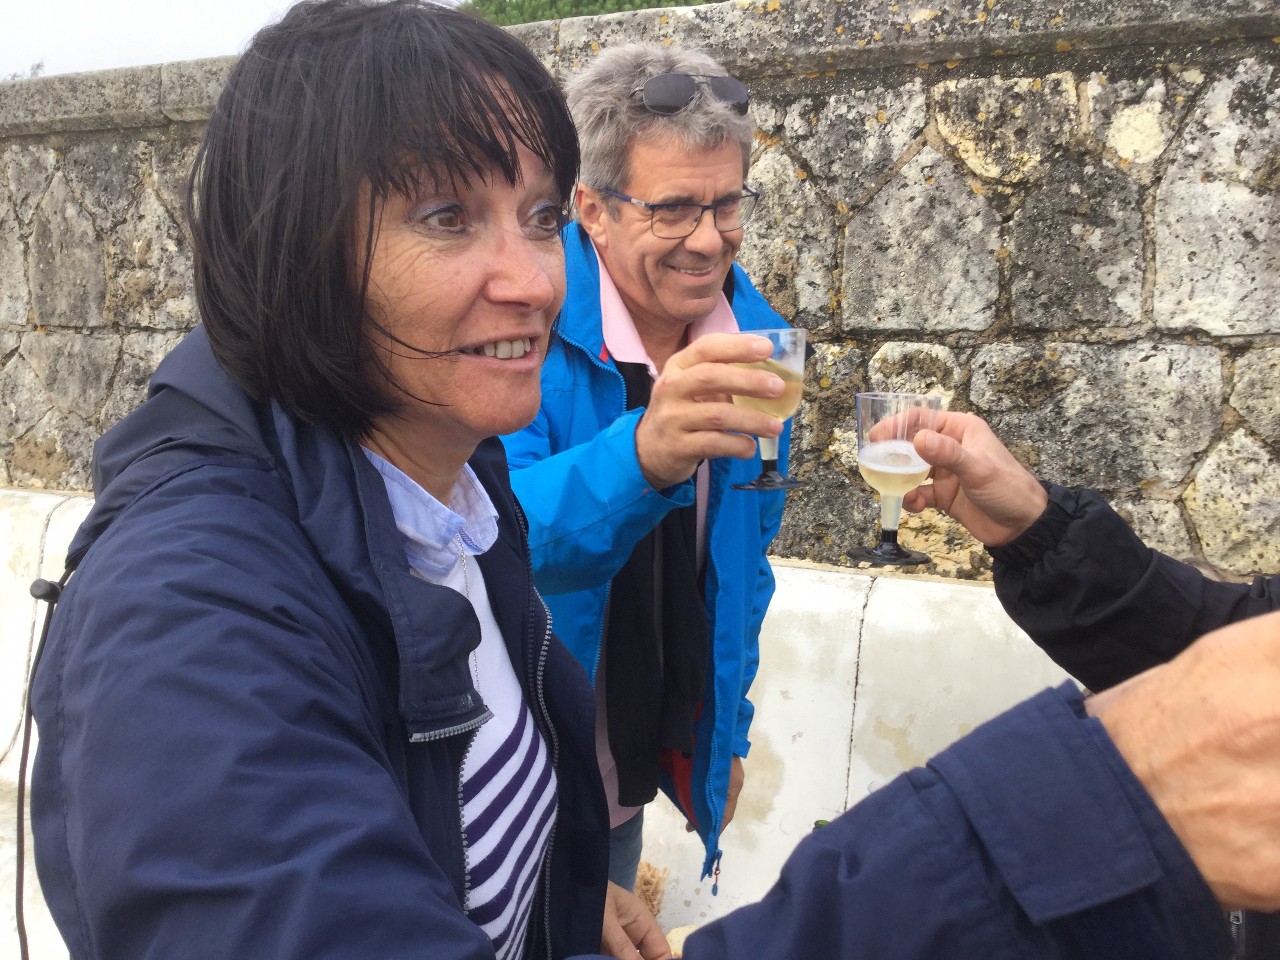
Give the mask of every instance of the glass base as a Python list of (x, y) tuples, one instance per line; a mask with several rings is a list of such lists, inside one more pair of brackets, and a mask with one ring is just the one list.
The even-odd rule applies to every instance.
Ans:
[(862, 547), (851, 550), (848, 555), (850, 561), (855, 564), (867, 564), (873, 566), (912, 566), (930, 563), (931, 559), (927, 554), (903, 549), (896, 541), (896, 530), (893, 539), (883, 539), (873, 547)]
[(806, 481), (795, 480), (783, 475), (775, 469), (762, 472), (756, 479), (747, 483), (733, 484), (731, 489), (754, 491), (783, 491), (803, 487), (808, 485)]

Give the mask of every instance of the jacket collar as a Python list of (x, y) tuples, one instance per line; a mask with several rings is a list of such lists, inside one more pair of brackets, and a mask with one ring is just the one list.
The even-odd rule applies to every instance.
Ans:
[[(153, 379), (149, 399), (102, 438), (95, 447), (95, 505), (72, 544), (67, 563), (71, 568), (117, 516), (167, 481), (197, 467), (223, 465), (261, 470), (286, 487), (296, 510), (295, 518), (323, 569), (357, 619), (370, 644), (372, 656), (398, 681), (398, 710), (413, 739), (432, 739), (477, 726), (488, 714), (471, 681), (466, 656), (479, 641), (479, 627), (468, 602), (454, 591), (418, 580), (410, 574), (382, 479), (357, 445), (327, 427), (298, 422), (275, 404), (256, 404), (225, 376), (214, 358), (203, 328), (198, 327), (162, 362)], [(470, 463), (505, 520), (498, 537), (506, 545), (484, 564), (491, 582), (521, 583), (523, 568), (512, 529), (514, 510), (501, 443), (492, 438), (479, 446)], [(526, 604), (494, 604), (505, 609), (499, 623), (515, 607), (516, 629), (507, 636), (522, 637), (518, 622)]]

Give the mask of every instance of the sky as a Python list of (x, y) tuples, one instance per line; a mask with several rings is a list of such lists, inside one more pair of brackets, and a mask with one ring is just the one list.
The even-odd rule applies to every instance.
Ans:
[(43, 60), (43, 76), (239, 53), (258, 28), (279, 19), (291, 0), (0, 0), (0, 78), (17, 72), (25, 76), (32, 65)]

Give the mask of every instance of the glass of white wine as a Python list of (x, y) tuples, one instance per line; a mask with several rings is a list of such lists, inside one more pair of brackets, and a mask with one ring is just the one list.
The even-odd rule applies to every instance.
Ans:
[(915, 434), (922, 429), (932, 429), (942, 405), (940, 396), (899, 393), (872, 392), (856, 394), (859, 471), (868, 484), (880, 494), (880, 538), (874, 546), (858, 548), (850, 552), (850, 560), (878, 566), (910, 566), (930, 562), (927, 554), (903, 549), (898, 543), (898, 532), (903, 496), (927, 479), (930, 467), (916, 452), (913, 445)]
[[(733, 402), (737, 405), (759, 410), (779, 420), (786, 420), (794, 415), (800, 404), (803, 391), (803, 374), (806, 355), (806, 330), (798, 328), (783, 328), (746, 331), (744, 333), (768, 338), (774, 344), (770, 358), (750, 363), (735, 364), (740, 367), (769, 370), (784, 381), (784, 391), (776, 398), (762, 398), (747, 396), (733, 396)], [(804, 481), (793, 480), (778, 471), (778, 438), (757, 437), (762, 461), (762, 473), (750, 483), (734, 484), (732, 488), (742, 490), (769, 491), (787, 490), (806, 485)]]

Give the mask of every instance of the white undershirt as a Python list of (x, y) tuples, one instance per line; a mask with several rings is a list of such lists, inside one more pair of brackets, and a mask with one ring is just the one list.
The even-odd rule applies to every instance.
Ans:
[(556, 807), (556, 780), (546, 745), (526, 703), (490, 603), (489, 594), (476, 556), (488, 550), (497, 538), (496, 512), (488, 495), (469, 467), (464, 467), (450, 499), (459, 511), (451, 510), (384, 458), (365, 448), (365, 454), (383, 478), (411, 572), (423, 580), (449, 587), (468, 598), (481, 627), (481, 643), (468, 659), (474, 685), (492, 716), (474, 733), (463, 762), (459, 783), (467, 881), (465, 911), (492, 940), (498, 960), (512, 960), (521, 956), (540, 867), (547, 849)]

